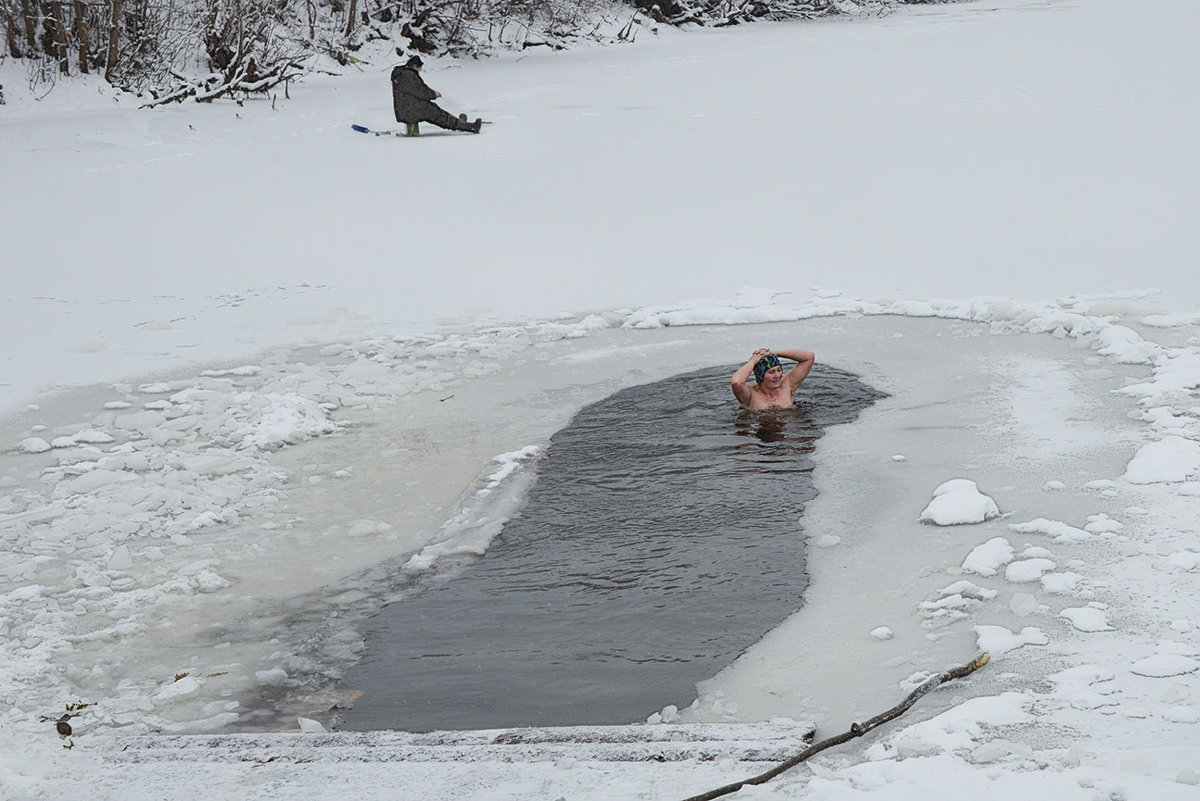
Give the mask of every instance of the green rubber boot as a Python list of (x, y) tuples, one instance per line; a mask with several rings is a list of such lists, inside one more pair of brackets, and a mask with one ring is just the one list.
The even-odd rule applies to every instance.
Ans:
[(420, 136), (419, 123), (417, 122), (404, 123), (406, 128), (405, 135), (408, 136)]

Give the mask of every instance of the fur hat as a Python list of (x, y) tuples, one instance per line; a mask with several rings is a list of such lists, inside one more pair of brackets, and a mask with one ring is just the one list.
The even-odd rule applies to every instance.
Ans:
[(422, 67), (423, 63), (422, 59), (418, 55), (414, 55), (409, 58), (405, 64), (406, 67)]

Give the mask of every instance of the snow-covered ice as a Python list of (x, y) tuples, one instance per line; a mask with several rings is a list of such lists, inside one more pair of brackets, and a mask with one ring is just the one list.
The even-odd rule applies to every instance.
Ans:
[[(1200, 774), (1200, 305), (1195, 218), (1200, 209), (1200, 61), (1192, 42), (1200, 8), (1186, 0), (1163, 0), (1150, 12), (1117, 1), (999, 0), (912, 8), (881, 18), (645, 34), (632, 46), (429, 64), (428, 79), (455, 102), (497, 120), (481, 136), (382, 140), (349, 134), (349, 123), (387, 124), (385, 59), (344, 77), (314, 76), (291, 87), (291, 101), (177, 106), (145, 111), (91, 79), (64, 81), (42, 100), (26, 91), (23, 68), (0, 63), (0, 176), (6, 289), (0, 312), (0, 796), (7, 798), (304, 798), (335, 788), (358, 798), (681, 798), (761, 771), (742, 748), (812, 720), (824, 737), (890, 707), (924, 678), (989, 650), (988, 667), (925, 698), (904, 718), (737, 798), (975, 797), (1194, 799)], [(801, 609), (698, 690), (693, 705), (646, 711), (647, 720), (727, 739), (725, 757), (613, 763), (585, 744), (506, 761), (479, 745), (455, 746), (454, 758), (379, 760), (395, 739), (327, 733), (330, 707), (353, 700), (311, 676), (358, 653), (354, 616), (371, 611), (372, 570), (387, 562), (420, 573), (448, 555), (482, 552), (522, 500), (549, 436), (586, 402), (669, 373), (738, 361), (759, 346), (806, 347), (890, 394), (852, 425), (831, 429), (814, 453), (818, 498), (803, 511), (812, 579)], [(320, 618), (320, 653), (301, 647)], [(69, 741), (54, 732), (61, 714), (73, 714)]]
[(1130, 462), (1123, 477), (1131, 483), (1138, 484), (1183, 482), (1191, 478), (1200, 477), (1200, 443), (1175, 435), (1170, 435), (1161, 440), (1144, 445)]
[(1002, 537), (994, 537), (972, 549), (962, 564), (962, 569), (967, 572), (974, 573), (984, 576), (995, 576), (999, 569), (1012, 561), (1015, 552), (1010, 542)]
[(934, 489), (932, 499), (919, 516), (919, 520), (941, 526), (947, 526), (980, 523), (999, 515), (999, 510), (994, 500), (979, 491), (977, 484), (973, 481), (959, 478), (944, 482)]

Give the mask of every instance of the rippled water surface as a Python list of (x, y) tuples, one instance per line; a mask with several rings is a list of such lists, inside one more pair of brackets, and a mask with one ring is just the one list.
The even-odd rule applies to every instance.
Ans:
[(344, 685), (364, 693), (345, 717), (342, 728), (420, 730), (635, 722), (668, 704), (690, 704), (696, 682), (711, 676), (800, 606), (806, 581), (801, 512), (813, 495), (811, 454), (825, 426), (851, 422), (881, 394), (844, 372), (819, 364), (798, 394), (795, 410), (751, 414), (739, 411), (728, 387), (733, 367), (710, 368), (627, 389), (587, 407), (553, 437), (525, 506), (506, 526), (487, 553), (450, 578), (433, 578), (418, 592), (388, 606), (366, 623), (367, 650), (361, 662), (346, 673)]

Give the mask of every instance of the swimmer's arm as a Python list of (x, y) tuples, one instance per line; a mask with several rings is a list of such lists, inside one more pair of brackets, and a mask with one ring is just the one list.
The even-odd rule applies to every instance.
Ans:
[(736, 398), (742, 406), (749, 406), (752, 398), (752, 391), (747, 383), (755, 365), (768, 351), (767, 349), (759, 349), (754, 352), (749, 360), (732, 375), (731, 382), (731, 388)]
[(811, 351), (795, 349), (797, 350), (780, 350), (775, 353), (780, 357), (797, 362), (796, 366), (785, 375), (785, 380), (793, 391), (799, 387), (807, 377), (815, 363), (815, 353)]

